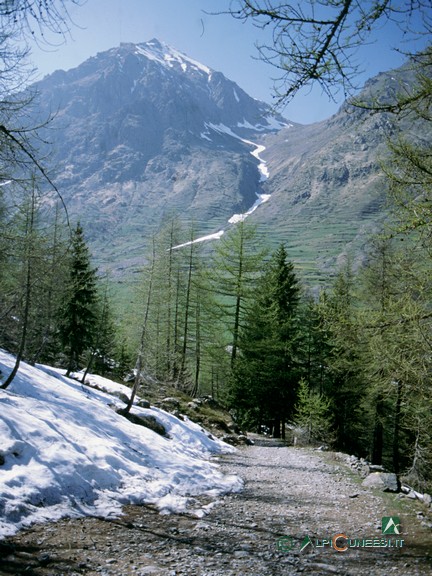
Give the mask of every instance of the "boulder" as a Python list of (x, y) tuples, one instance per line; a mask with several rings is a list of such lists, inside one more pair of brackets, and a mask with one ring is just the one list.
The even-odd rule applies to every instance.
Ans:
[(247, 436), (243, 435), (242, 435), (227, 434), (223, 436), (222, 435), (221, 440), (227, 443), (235, 446), (240, 445), (251, 445), (254, 443)]
[(396, 474), (392, 473), (376, 472), (372, 472), (362, 481), (362, 485), (366, 487), (378, 489), (385, 492), (398, 492), (398, 485), (397, 478)]
[(210, 396), (202, 396), (195, 400), (199, 400), (200, 403), (217, 410), (222, 410), (223, 408), (221, 404), (216, 400)]
[(174, 397), (166, 397), (157, 403), (157, 406), (169, 412), (171, 411), (180, 409), (180, 403), (178, 399)]
[(370, 472), (385, 472), (385, 468), (381, 465), (373, 464), (369, 464), (369, 468)]
[(199, 404), (197, 402), (193, 401), (189, 402), (188, 402), (187, 406), (192, 410), (193, 410), (197, 411), (199, 408)]
[[(147, 428), (164, 437), (168, 438), (169, 437), (164, 426), (159, 422), (158, 422), (154, 416), (144, 415), (140, 415), (132, 413), (122, 414), (131, 422), (135, 424), (143, 426)], [(121, 410), (117, 412), (121, 414)]]
[(145, 408), (147, 409), (151, 407), (150, 403), (148, 400), (142, 399), (141, 398), (137, 400), (136, 404), (138, 407)]
[(129, 400), (128, 396), (124, 393), (120, 391), (114, 391), (110, 393), (112, 396), (116, 397), (123, 402), (123, 403), (128, 404)]

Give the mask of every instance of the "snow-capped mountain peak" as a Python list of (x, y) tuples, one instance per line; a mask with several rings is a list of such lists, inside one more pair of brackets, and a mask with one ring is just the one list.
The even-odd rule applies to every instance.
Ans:
[[(144, 228), (157, 227), (167, 212), (178, 213), (204, 223), (200, 237), (216, 230), (234, 214), (246, 214), (262, 193), (261, 186), (262, 180), (261, 159), (251, 154), (266, 134), (273, 133), (289, 124), (281, 115), (273, 115), (270, 106), (253, 98), (222, 73), (206, 66), (161, 41), (154, 39), (143, 43), (128, 42), (92, 57), (73, 70), (56, 72), (38, 83), (38, 113), (41, 119), (46, 118), (52, 110), (58, 111), (49, 132), (56, 134), (52, 164), (58, 169), (57, 184), (62, 189), (71, 214), (84, 214), (93, 215), (90, 240), (96, 242), (105, 234), (114, 234), (123, 259), (123, 245), (139, 246), (143, 242), (133, 239), (132, 228), (140, 239)], [(85, 226), (89, 221), (85, 216), (82, 221)]]
[(149, 59), (157, 62), (168, 68), (180, 69), (184, 72), (186, 72), (190, 69), (203, 73), (210, 77), (212, 72), (210, 68), (191, 58), (168, 45), (156, 39), (153, 39), (148, 42), (137, 44), (136, 47), (135, 53), (144, 56)]

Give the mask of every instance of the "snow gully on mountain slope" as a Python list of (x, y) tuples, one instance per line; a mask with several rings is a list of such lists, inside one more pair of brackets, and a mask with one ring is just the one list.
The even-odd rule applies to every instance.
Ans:
[[(266, 163), (261, 157), (260, 159), (260, 154), (265, 150), (265, 146), (256, 144), (250, 141), (242, 139), (242, 141), (251, 145), (256, 146), (256, 149), (251, 153), (259, 162), (258, 169), (261, 175), (260, 182), (263, 182), (269, 178), (269, 172)], [(240, 214), (234, 214), (228, 221), (231, 225), (245, 220), (247, 216), (251, 214), (262, 204), (270, 199), (271, 194), (258, 194), (257, 199), (253, 205), (246, 213)]]
[[(266, 147), (245, 139), (237, 135), (228, 127), (222, 124), (216, 125), (208, 123), (205, 128), (210, 128), (220, 133), (227, 134), (247, 144), (256, 147), (251, 153), (259, 162), (258, 167), (260, 174), (260, 182), (266, 181), (269, 177), (269, 172), (267, 166), (267, 162), (260, 157), (266, 148)], [(268, 201), (272, 195), (269, 194), (257, 194), (257, 199), (247, 212), (239, 214), (235, 214), (229, 218), (228, 223), (231, 224), (235, 224), (243, 221), (257, 209), (262, 204)], [(218, 232), (200, 237), (194, 240), (176, 246), (172, 249), (177, 249), (197, 243), (220, 239), (226, 230), (222, 229), (218, 231)]]

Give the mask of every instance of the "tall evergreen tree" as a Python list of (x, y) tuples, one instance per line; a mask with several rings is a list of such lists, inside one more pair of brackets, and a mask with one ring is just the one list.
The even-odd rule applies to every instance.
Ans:
[(302, 334), (302, 340), (303, 350), (302, 350), (304, 377), (306, 383), (311, 391), (321, 394), (325, 394), (329, 387), (329, 380), (328, 359), (331, 352), (331, 346), (328, 331), (326, 328), (324, 318), (322, 317), (320, 304), (314, 300), (312, 296), (308, 295), (302, 305), (300, 311), (300, 319)]
[(267, 251), (259, 248), (258, 235), (256, 227), (244, 221), (238, 223), (230, 232), (222, 237), (216, 248), (212, 263), (213, 276), (212, 280), (213, 288), (218, 304), (218, 310), (215, 314), (214, 321), (219, 322), (224, 339), (222, 343), (222, 350), (231, 350), (230, 363), (233, 368), (237, 356), (240, 332), (244, 318), (254, 297), (257, 280), (261, 272), (265, 256)]
[(61, 312), (60, 337), (67, 351), (67, 376), (78, 367), (82, 353), (90, 347), (94, 341), (96, 324), (97, 282), (96, 270), (91, 265), (90, 253), (86, 243), (81, 225), (78, 223), (73, 233), (69, 267), (69, 277)]
[(46, 224), (42, 232), (40, 255), (37, 261), (34, 288), (31, 329), (26, 348), (26, 358), (33, 364), (40, 362), (56, 364), (61, 350), (61, 344), (58, 331), (59, 323), (59, 311), (67, 280), (68, 270), (67, 266), (68, 260), (68, 249), (69, 231), (63, 224), (59, 217), (62, 209), (57, 205), (53, 223), (49, 220), (49, 215), (44, 213)]
[(395, 242), (387, 240), (374, 241), (367, 268), (360, 275), (363, 291), (365, 351), (364, 356), (365, 375), (368, 380), (368, 394), (365, 404), (374, 409), (371, 420), (371, 426), (374, 430), (371, 454), (373, 461), (383, 464), (399, 475), (409, 468), (411, 481), (423, 489), (431, 470), (432, 460), (429, 456), (431, 444), (430, 387), (428, 383), (431, 368), (430, 353), (432, 337), (430, 307), (431, 273), (426, 265), (427, 253), (418, 242), (405, 242), (403, 250), (395, 250)]
[(304, 431), (304, 436), (303, 440), (307, 443), (316, 442), (332, 442), (333, 438), (331, 429), (332, 425), (330, 414), (330, 401), (320, 393), (310, 389), (306, 381), (302, 379), (299, 384), (298, 397), (296, 405), (294, 424)]
[(366, 441), (363, 414), (363, 400), (367, 393), (367, 389), (365, 383), (363, 358), (362, 354), (364, 343), (362, 339), (355, 294), (355, 286), (356, 280), (349, 260), (344, 265), (335, 279), (332, 290), (323, 296), (320, 302), (321, 312), (324, 322), (325, 329), (328, 333), (331, 349), (328, 359), (328, 370), (329, 374), (328, 389), (324, 391), (332, 403), (332, 409), (335, 426), (336, 444), (339, 448), (357, 453), (362, 452)]
[(282, 244), (277, 250), (267, 265), (258, 285), (253, 305), (246, 318), (245, 327), (240, 331), (239, 346), (240, 353), (234, 367), (234, 373), (230, 392), (232, 406), (237, 408), (244, 414), (249, 425), (271, 424), (274, 437), (284, 435), (284, 425), (293, 415), (298, 385), (301, 375), (301, 362), (299, 357), (301, 348), (301, 334), (298, 319), (298, 309), (300, 298), (300, 288), (292, 263), (288, 261), (286, 250)]
[(89, 349), (86, 369), (84, 370), (81, 382), (84, 383), (87, 375), (90, 371), (103, 376), (113, 372), (115, 365), (114, 357), (117, 349), (116, 342), (116, 328), (111, 310), (108, 289), (108, 279), (107, 277), (103, 296), (98, 300), (98, 304), (95, 308), (96, 317), (95, 328), (95, 335)]

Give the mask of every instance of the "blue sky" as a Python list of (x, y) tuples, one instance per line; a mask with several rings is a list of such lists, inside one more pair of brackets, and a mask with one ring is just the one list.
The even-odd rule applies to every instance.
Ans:
[[(71, 8), (70, 13), (75, 24), (71, 30), (71, 37), (56, 47), (32, 47), (32, 61), (41, 77), (58, 69), (67, 69), (77, 66), (91, 56), (125, 42), (142, 42), (158, 38), (206, 65), (223, 73), (236, 82), (253, 97), (272, 103), (273, 78), (277, 75), (277, 71), (257, 59), (256, 43), (264, 43), (270, 39), (269, 31), (265, 32), (248, 23), (244, 24), (227, 15), (214, 16), (205, 13), (221, 11), (228, 8), (229, 0), (88, 0), (83, 6)], [(365, 72), (361, 79), (363, 81), (381, 71), (387, 70), (402, 63), (402, 58), (388, 47), (392, 44), (392, 31), (386, 27), (380, 31), (378, 42), (359, 51), (358, 59)], [(302, 123), (309, 123), (326, 118), (336, 111), (340, 104), (331, 102), (317, 89), (307, 94), (300, 94), (282, 111), (289, 120)]]

